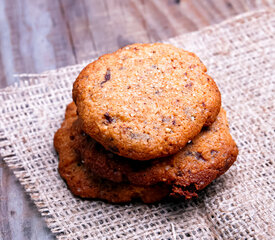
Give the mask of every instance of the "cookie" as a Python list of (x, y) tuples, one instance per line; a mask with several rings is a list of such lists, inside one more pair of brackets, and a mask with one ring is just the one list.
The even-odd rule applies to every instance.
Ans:
[[(203, 129), (199, 135), (180, 152), (172, 156), (148, 161), (137, 161), (124, 158), (114, 154), (107, 150), (81, 130), (81, 122), (77, 119), (71, 129), (71, 137), (79, 144), (73, 148), (77, 149), (86, 168), (100, 177), (119, 183), (129, 182), (137, 186), (154, 186), (160, 184), (164, 184), (163, 186), (171, 185), (170, 196), (183, 196), (188, 199), (197, 196), (197, 192), (205, 187), (218, 177), (227, 171), (236, 159), (238, 152), (237, 147), (229, 132), (225, 111), (222, 108), (217, 119), (211, 126)], [(76, 111), (75, 105), (71, 104), (71, 111)]]
[(176, 153), (186, 145), (189, 140), (194, 138), (201, 130), (203, 126), (210, 126), (215, 120), (220, 109), (221, 101), (220, 93), (213, 79), (206, 73), (207, 69), (196, 55), (167, 44), (155, 43), (157, 44), (136, 44), (125, 47), (113, 53), (104, 55), (84, 68), (76, 80), (73, 87), (73, 98), (77, 106), (79, 117), (82, 123), (84, 131), (108, 150), (123, 157), (139, 160), (147, 160), (170, 155)]
[[(162, 199), (168, 195), (170, 191), (170, 187), (164, 184), (159, 184), (152, 186), (138, 186), (128, 183), (114, 183), (108, 180), (103, 179), (90, 172), (84, 165), (78, 150), (82, 143), (86, 141), (86, 137), (79, 128), (73, 128), (75, 121), (77, 118), (75, 104), (71, 104), (67, 107), (65, 119), (61, 127), (56, 133), (54, 137), (54, 146), (59, 155), (59, 172), (61, 176), (66, 182), (71, 192), (75, 195), (84, 198), (94, 198), (101, 199), (116, 203), (124, 202), (128, 202), (134, 199), (140, 199), (146, 203), (150, 203), (158, 201)], [(74, 134), (79, 136), (78, 138), (74, 138)]]
[(227, 171), (237, 158), (238, 150), (236, 145), (230, 134), (225, 112), (222, 108), (216, 120), (210, 127), (205, 128), (183, 149), (175, 155), (159, 159), (147, 161), (136, 161), (124, 158), (107, 151), (98, 143), (88, 137), (88, 143), (80, 150), (85, 164), (91, 171), (102, 177), (115, 182), (121, 182), (128, 181), (133, 184), (147, 186), (157, 184), (161, 182), (173, 186), (173, 193), (183, 195), (189, 199), (190, 192), (184, 192), (186, 187), (190, 186), (195, 189), (191, 195), (197, 196), (196, 191), (204, 188), (215, 179)]

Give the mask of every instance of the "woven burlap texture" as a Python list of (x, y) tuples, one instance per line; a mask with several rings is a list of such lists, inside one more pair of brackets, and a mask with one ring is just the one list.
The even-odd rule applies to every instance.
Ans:
[(179, 202), (167, 202), (149, 205), (139, 203), (116, 205), (97, 200), (93, 201), (84, 200), (74, 197), (69, 191), (57, 172), (58, 158), (53, 147), (53, 136), (63, 120), (66, 105), (71, 101), (72, 83), (84, 65), (72, 66), (38, 75), (21, 75), (19, 83), (2, 90), (0, 94), (1, 107), (0, 112), (0, 152), (4, 160), (13, 171), (45, 219), (48, 226), (58, 239), (151, 239), (275, 239), (274, 232), (275, 207), (274, 203), (275, 191), (274, 178), (274, 144), (275, 114), (274, 110), (275, 82), (275, 9), (268, 9), (242, 15), (218, 25), (207, 28), (201, 31), (177, 37), (166, 41), (177, 46), (196, 53), (208, 67), (209, 74), (216, 80), (222, 94), (223, 105), (227, 112), (232, 134), (238, 145), (240, 153), (237, 161), (226, 174), (215, 181), (201, 193), (199, 199)]

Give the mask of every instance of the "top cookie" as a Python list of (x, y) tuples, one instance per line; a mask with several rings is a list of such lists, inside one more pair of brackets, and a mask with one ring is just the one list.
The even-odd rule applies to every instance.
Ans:
[(121, 156), (138, 160), (147, 160), (174, 154), (186, 145), (188, 141), (196, 136), (204, 126), (209, 126), (214, 122), (220, 109), (221, 101), (220, 93), (213, 79), (206, 74), (207, 69), (196, 55), (167, 44), (155, 43), (157, 44), (134, 44), (123, 48), (113, 53), (104, 55), (84, 68), (76, 80), (73, 87), (73, 98), (77, 106), (79, 117), (82, 122), (83, 130), (107, 149)]

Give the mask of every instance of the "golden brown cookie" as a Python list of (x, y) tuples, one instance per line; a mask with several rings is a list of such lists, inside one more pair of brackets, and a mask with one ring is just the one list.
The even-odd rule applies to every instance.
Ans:
[(176, 153), (200, 132), (203, 126), (209, 126), (214, 122), (220, 109), (221, 101), (220, 93), (213, 79), (206, 74), (207, 69), (196, 55), (167, 44), (155, 43), (157, 44), (136, 44), (125, 47), (113, 53), (104, 55), (84, 68), (74, 83), (73, 92), (73, 98), (77, 106), (79, 117), (83, 125), (83, 130), (107, 149), (121, 156), (139, 160), (146, 160), (170, 155)]
[(175, 155), (159, 159), (147, 161), (136, 161), (124, 158), (106, 151), (102, 146), (91, 139), (80, 150), (83, 157), (84, 163), (91, 171), (104, 178), (117, 182), (129, 181), (133, 184), (150, 186), (162, 182), (173, 186), (173, 192), (185, 195), (185, 193), (179, 193), (185, 188), (192, 185), (197, 190), (201, 190), (226, 171), (235, 162), (238, 152), (237, 147), (229, 132), (225, 111), (222, 108), (217, 119), (211, 126), (202, 130), (200, 134), (195, 137), (192, 142), (188, 144), (185, 148)]
[[(170, 188), (169, 186), (163, 184), (159, 184), (152, 186), (138, 186), (128, 183), (114, 183), (108, 180), (105, 180), (99, 177), (87, 170), (82, 161), (78, 149), (85, 140), (86, 136), (80, 134), (83, 134), (79, 128), (74, 128), (76, 131), (72, 133), (72, 129), (77, 118), (75, 104), (71, 104), (67, 107), (65, 119), (61, 127), (56, 133), (54, 139), (54, 146), (59, 155), (59, 172), (61, 176), (66, 182), (70, 190), (74, 195), (86, 198), (94, 198), (107, 200), (107, 201), (116, 203), (123, 202), (128, 202), (134, 199), (140, 199), (146, 203), (150, 203), (158, 201), (162, 199), (169, 194)], [(80, 136), (75, 138), (73, 134)]]
[[(225, 111), (222, 108), (217, 119), (210, 127), (206, 128), (197, 136), (180, 152), (172, 156), (164, 158), (147, 161), (137, 161), (121, 157), (106, 150), (98, 143), (83, 132), (81, 134), (81, 123), (77, 119), (71, 129), (71, 138), (75, 140), (78, 144), (77, 148), (87, 169), (93, 172), (100, 177), (119, 183), (126, 182), (130, 182), (133, 184), (143, 186), (153, 186), (164, 182), (164, 186), (171, 185), (170, 195), (183, 196), (187, 199), (197, 195), (197, 191), (203, 189), (215, 179), (227, 171), (229, 167), (233, 164), (236, 159), (238, 152), (237, 147), (229, 132)], [(75, 104), (70, 104), (71, 110), (76, 112)]]

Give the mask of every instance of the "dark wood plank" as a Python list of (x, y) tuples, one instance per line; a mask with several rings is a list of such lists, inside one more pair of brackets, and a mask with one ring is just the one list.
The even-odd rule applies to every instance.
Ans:
[(2, 87), (10, 84), (14, 81), (13, 74), (23, 72), (39, 72), (67, 65), (78, 63), (96, 56), (116, 49), (124, 45), (135, 42), (159, 41), (183, 33), (193, 31), (208, 25), (220, 22), (227, 18), (248, 10), (270, 5), (272, 1), (266, 0), (259, 1), (253, 0), (242, 1), (236, 0), (184, 0), (180, 1), (170, 0), (131, 0), (127, 1), (117, 0), (88, 0), (76, 1), (70, 0), (48, 1), (40, 0), (36, 1), (18, 0), (11, 1), (7, 0), (1, 0), (0, 13), (1, 20), (0, 25), (1, 29), (0, 34), (0, 66), (5, 70), (0, 72), (0, 82)]
[(0, 46), (1, 72), (0, 70), (1, 78), (0, 87), (4, 87), (10, 84), (15, 80), (13, 80), (14, 66), (14, 59), (12, 55), (12, 49), (11, 36), (10, 31), (11, 33), (10, 25), (7, 20), (6, 7), (5, 3), (3, 0), (0, 4)]
[(44, 220), (37, 211), (36, 207), (26, 194), (24, 192), (23, 187), (19, 183), (15, 177), (5, 164), (4, 164), (0, 158), (0, 174), (1, 178), (0, 185), (0, 239), (9, 240), (18, 239), (23, 240), (36, 239), (40, 239), (47, 240), (54, 239), (54, 236), (46, 226)]
[[(0, 163), (0, 174), (1, 178), (0, 187), (0, 217), (1, 215), (0, 224), (0, 236), (4, 239), (10, 240), (11, 238), (11, 229), (9, 219), (8, 202), (8, 198), (7, 196), (8, 192), (4, 190), (8, 187), (9, 174), (10, 176), (9, 171), (5, 165), (1, 164), (1, 162)], [(0, 156), (0, 162), (1, 160), (2, 162), (1, 157)]]
[(12, 1), (6, 0), (2, 0), (0, 9), (2, 21), (0, 21), (1, 31), (0, 39), (1, 45), (1, 56), (3, 67), (6, 71), (7, 85), (12, 83), (14, 81), (13, 74), (23, 72), (39, 72), (70, 64), (76, 63), (72, 47), (64, 19), (61, 12), (58, 2), (52, 0), (51, 2), (42, 0), (34, 1), (30, 4), (29, 1), (23, 0), (16, 0)]
[[(7, 75), (5, 71), (6, 69), (4, 67), (3, 61), (6, 59), (3, 59), (3, 55), (0, 55), (0, 69), (2, 69), (2, 71), (0, 71), (0, 86), (5, 86), (6, 84), (6, 78), (7, 80), (6, 75)], [(0, 46), (2, 45), (1, 42), (1, 37), (0, 40)]]
[[(34, 1), (30, 4), (25, 1), (1, 1), (0, 6), (0, 47), (1, 85), (2, 87), (10, 84), (14, 81), (13, 74), (19, 72), (38, 72), (66, 65), (75, 63), (70, 42), (64, 27), (64, 23), (59, 6), (54, 3), (49, 4), (45, 1)], [(0, 218), (0, 239), (52, 239), (53, 237), (34, 205), (29, 199), (18, 182), (15, 177), (1, 161), (0, 172), (1, 181), (0, 188), (1, 195), (0, 204), (1, 211)]]
[(82, 61), (96, 56), (97, 52), (95, 46), (92, 34), (89, 29), (89, 23), (86, 9), (83, 1), (64, 0), (60, 0), (59, 5), (68, 31), (68, 35), (70, 36), (72, 48), (73, 48), (76, 61), (78, 63)]
[[(141, 15), (137, 16), (133, 8), (132, 1), (122, 1), (113, 0), (109, 1), (105, 1), (107, 10), (108, 12), (110, 28), (113, 33), (111, 33), (115, 48), (120, 48), (126, 45), (131, 44), (137, 42), (150, 42), (149, 37), (142, 18)], [(142, 5), (142, 1), (138, 0), (137, 3)], [(111, 9), (116, 9), (115, 12)], [(117, 29), (114, 31), (111, 29)]]

